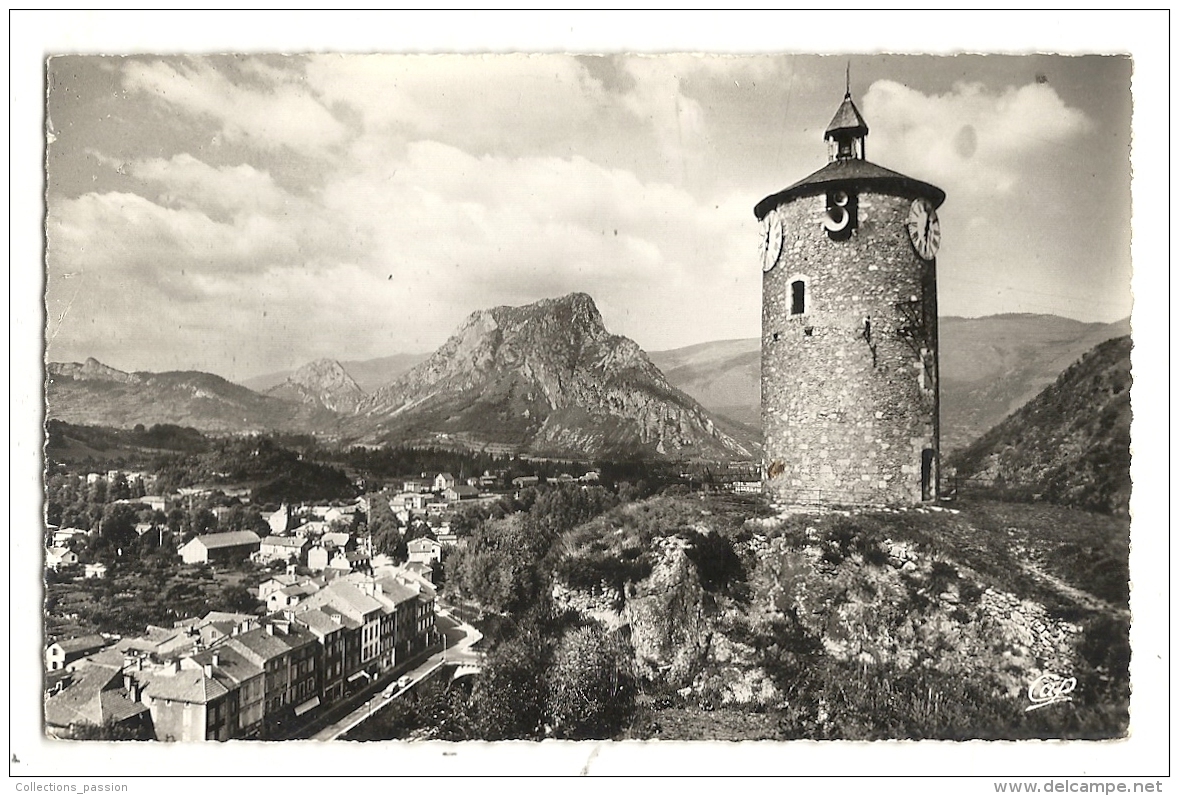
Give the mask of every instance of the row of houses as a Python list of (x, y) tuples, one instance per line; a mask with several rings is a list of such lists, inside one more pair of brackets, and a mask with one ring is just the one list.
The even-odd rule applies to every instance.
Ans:
[(52, 683), (45, 703), (46, 727), (51, 735), (62, 735), (78, 723), (116, 723), (132, 728), (149, 726), (151, 736), (159, 740), (180, 741), (281, 738), (361, 687), (429, 651), (439, 638), (435, 623), (435, 591), (431, 585), (406, 570), (386, 568), (377, 573), (344, 575), (307, 593), (291, 607), (264, 616), (212, 612), (201, 618), (181, 621), (171, 628), (149, 627), (144, 636), (116, 641), (98, 635), (53, 643), (46, 649), (46, 664)]
[[(501, 485), (501, 481), (505, 476), (504, 470), (497, 474), (486, 471), (480, 476), (467, 478), (465, 487), (461, 486), (453, 475), (445, 472), (439, 473), (431, 479), (425, 476), (407, 479), (402, 482), (403, 493), (438, 493), (451, 501), (465, 499), (478, 496), (480, 489), (493, 489)], [(597, 483), (600, 479), (600, 473), (594, 469), (579, 476), (562, 473), (546, 480), (556, 483)], [(512, 478), (511, 485), (516, 488), (539, 485), (540, 477), (536, 475), (525, 475)]]
[(271, 535), (260, 537), (252, 531), (239, 531), (199, 535), (178, 549), (184, 563), (226, 565), (251, 559), (263, 563), (299, 563), (316, 572), (331, 570), (339, 572), (363, 571), (371, 567), (371, 553), (366, 546), (357, 546), (351, 534), (344, 532), (327, 532), (313, 540), (309, 537), (297, 534), (288, 536)]
[(340, 522), (351, 523), (358, 513), (366, 515), (369, 509), (367, 498), (362, 497), (351, 503), (340, 505), (305, 505), (293, 506), (283, 503), (278, 509), (265, 517), (272, 534), (282, 534), (301, 530), (305, 533), (320, 533), (330, 529), (335, 524)]

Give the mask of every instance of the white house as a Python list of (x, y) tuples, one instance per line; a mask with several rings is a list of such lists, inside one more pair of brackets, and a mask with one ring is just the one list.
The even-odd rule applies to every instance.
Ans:
[(273, 534), (279, 534), (287, 532), (291, 528), (292, 520), (290, 508), (287, 504), (283, 503), (278, 510), (268, 515), (267, 520)]
[(307, 567), (313, 571), (321, 571), (327, 568), (330, 560), (330, 555), (326, 549), (320, 545), (309, 550), (307, 556)]
[(441, 561), (441, 543), (426, 537), (420, 537), (410, 541), (407, 545), (409, 562), (415, 562), (429, 565), (429, 564)]
[(238, 531), (197, 536), (178, 550), (183, 560), (186, 564), (214, 562), (224, 563), (236, 560), (243, 560), (259, 550), (261, 539), (251, 531)]
[(258, 554), (258, 559), (265, 562), (272, 561), (289, 561), (293, 556), (296, 560), (301, 557), (304, 550), (310, 543), (302, 536), (281, 536), (269, 535), (261, 539)]
[(70, 527), (72, 528), (64, 528), (54, 531), (53, 536), (54, 545), (61, 547), (71, 544), (76, 540), (80, 538), (85, 538), (89, 536), (90, 532), (83, 529)]
[(479, 498), (479, 489), (469, 486), (454, 486), (446, 489), (443, 494), (446, 499), (451, 502), (475, 499)]
[(57, 571), (62, 567), (66, 567), (73, 566), (78, 564), (78, 557), (73, 551), (68, 548), (55, 546), (46, 549), (46, 564), (47, 568)]

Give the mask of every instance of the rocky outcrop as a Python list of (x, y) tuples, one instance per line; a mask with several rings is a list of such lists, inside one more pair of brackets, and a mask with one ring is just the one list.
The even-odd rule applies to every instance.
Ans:
[(343, 414), (353, 414), (367, 396), (337, 360), (321, 359), (304, 365), (280, 384), (266, 391), (267, 395), (285, 400), (315, 405)]
[(136, 374), (124, 372), (108, 366), (91, 357), (83, 363), (62, 363), (52, 362), (47, 364), (47, 375), (50, 381), (65, 379), (80, 381), (114, 382), (126, 384), (138, 383), (139, 379)]
[(630, 638), (639, 672), (649, 678), (660, 676), (672, 682), (679, 682), (690, 678), (698, 669), (708, 649), (710, 626), (705, 609), (705, 594), (695, 567), (686, 554), (688, 543), (679, 537), (666, 537), (656, 541), (657, 549), (656, 563), (650, 576), (634, 585), (633, 593), (628, 595), (623, 615), (630, 628)]
[(510, 445), (531, 453), (597, 456), (642, 454), (651, 456), (728, 458), (750, 456), (750, 446), (721, 430), (699, 404), (670, 385), (634, 340), (608, 333), (593, 299), (582, 292), (519, 307), (502, 306), (473, 313), (439, 350), (399, 379), (377, 391), (359, 407), (359, 419), (352, 425), (364, 441), (390, 441), (400, 439), (459, 439), (477, 447), (479, 443)]
[(758, 574), (767, 593), (771, 612), (792, 609), (804, 627), (820, 640), (826, 653), (839, 660), (893, 665), (903, 670), (918, 665), (965, 675), (980, 671), (996, 678), (1013, 697), (1041, 674), (1069, 672), (1075, 667), (1079, 625), (1051, 617), (1043, 605), (980, 584), (977, 573), (904, 542), (884, 541), (876, 564), (856, 555), (835, 564), (825, 558), (820, 532), (810, 527), (802, 540), (758, 537), (751, 544), (758, 549)]
[[(888, 667), (902, 672), (920, 666), (967, 678), (985, 678), (1015, 698), (1037, 677), (1048, 673), (1066, 676), (1077, 668), (1081, 626), (1052, 616), (1042, 604), (986, 585), (974, 570), (906, 541), (870, 536), (864, 542), (840, 533), (865, 526), (851, 511), (839, 514), (845, 525), (826, 521), (800, 527), (781, 516), (746, 520), (734, 549), (746, 569), (743, 587), (733, 594), (704, 588), (691, 534), (710, 534), (708, 515), (699, 523), (687, 526), (664, 507), (662, 515), (673, 525), (649, 541), (650, 573), (638, 579), (577, 589), (557, 580), (553, 593), (555, 604), (598, 620), (608, 630), (628, 633), (638, 673), (647, 680), (712, 703), (778, 705), (783, 698), (781, 672), (767, 672), (803, 637), (823, 656), (844, 664)], [(592, 554), (626, 531), (627, 514), (620, 513), (601, 525), (603, 537), (596, 540), (584, 530), (568, 555)], [(778, 633), (790, 626), (798, 630), (793, 642)]]

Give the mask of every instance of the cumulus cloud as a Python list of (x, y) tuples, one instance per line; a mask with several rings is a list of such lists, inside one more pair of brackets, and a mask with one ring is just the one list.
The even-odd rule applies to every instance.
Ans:
[(638, 290), (664, 290), (731, 262), (733, 237), (741, 235), (744, 216), (704, 203), (669, 185), (645, 183), (628, 171), (606, 168), (582, 158), (513, 158), (472, 155), (438, 142), (418, 142), (408, 146), (403, 160), (357, 171), (347, 179), (333, 184), (323, 197), (329, 212), (366, 226), (374, 243), (371, 262), (401, 283), (432, 285), (457, 303), (472, 308), (495, 303), (516, 303), (582, 289), (604, 300)]
[(179, 63), (130, 61), (124, 67), (124, 85), (128, 91), (145, 93), (173, 109), (214, 120), (220, 125), (227, 141), (246, 144), (259, 149), (288, 149), (307, 154), (320, 155), (323, 150), (342, 143), (348, 134), (346, 127), (295, 78), (282, 70), (247, 60), (248, 71), (261, 82), (252, 86), (232, 81), (209, 61), (202, 59), (190, 59)]
[[(145, 193), (91, 193), (53, 203), (48, 224), (50, 277), (47, 294), (53, 330), (68, 305), (75, 319), (109, 315), (126, 300), (113, 294), (135, 292), (147, 306), (166, 306), (174, 336), (190, 334), (216, 320), (226, 341), (244, 336), (289, 364), (299, 364), (311, 350), (344, 358), (435, 347), (468, 312), (484, 306), (521, 303), (578, 290), (594, 294), (607, 314), (616, 307), (620, 331), (669, 347), (676, 341), (664, 319), (644, 313), (626, 314), (636, 295), (659, 296), (669, 307), (711, 309), (698, 298), (719, 273), (750, 271), (741, 241), (750, 235), (747, 202), (704, 202), (669, 184), (645, 182), (626, 169), (604, 167), (585, 158), (477, 156), (432, 140), (367, 151), (377, 157), (341, 161), (318, 190), (301, 197), (281, 189), (267, 173), (248, 165), (214, 167), (188, 154), (128, 162), (125, 172), (144, 183)], [(707, 316), (721, 328), (727, 311), (713, 306)], [(119, 328), (127, 332), (136, 313), (130, 308)], [(159, 324), (148, 323), (156, 336), (166, 334)], [(229, 348), (240, 368), (243, 353)], [(262, 343), (286, 337), (288, 345)]]
[(168, 159), (156, 158), (134, 161), (121, 166), (124, 172), (136, 178), (161, 187), (163, 204), (202, 209), (209, 208), (222, 210), (231, 213), (274, 212), (292, 199), (290, 195), (278, 188), (270, 174), (246, 164), (214, 167), (185, 152)]
[(634, 87), (623, 98), (624, 105), (633, 115), (648, 121), (666, 156), (671, 159), (682, 158), (697, 145), (705, 130), (704, 111), (699, 102), (686, 95), (683, 90), (683, 77), (686, 72), (701, 68), (698, 59), (688, 56), (681, 56), (673, 58), (633, 57), (625, 60), (625, 69), (634, 82)]
[(1023, 169), (1045, 153), (1090, 129), (1092, 123), (1080, 110), (1068, 107), (1049, 84), (1033, 84), (992, 92), (979, 83), (958, 82), (950, 93), (930, 96), (892, 81), (876, 81), (864, 97), (864, 108), (871, 130), (867, 143), (870, 156), (910, 174), (927, 176), (931, 181), (980, 192), (1007, 192), (1019, 181)]
[(580, 134), (602, 110), (607, 98), (602, 87), (574, 57), (512, 55), (344, 56), (312, 56), (306, 70), (308, 83), (326, 103), (346, 106), (357, 114), (365, 133), (409, 139), (434, 139), (466, 148), (511, 147), (514, 138), (521, 145), (531, 147)]

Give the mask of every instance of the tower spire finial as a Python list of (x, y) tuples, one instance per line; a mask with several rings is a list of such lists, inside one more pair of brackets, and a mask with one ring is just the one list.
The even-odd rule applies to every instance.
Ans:
[(846, 84), (845, 98), (850, 98), (850, 60), (846, 62)]

